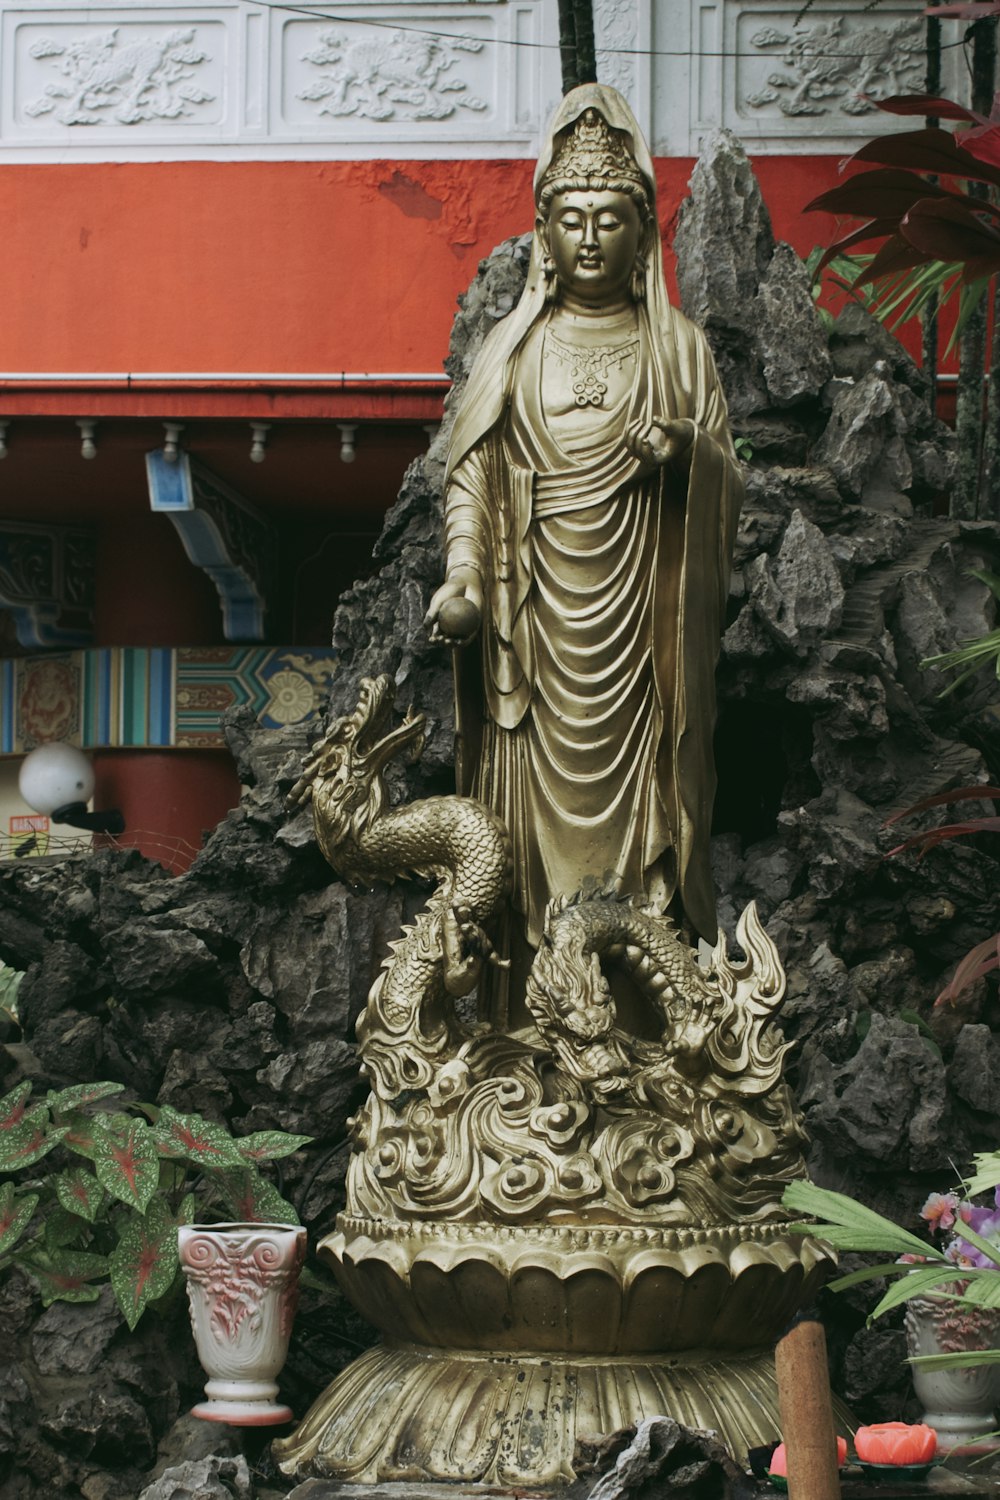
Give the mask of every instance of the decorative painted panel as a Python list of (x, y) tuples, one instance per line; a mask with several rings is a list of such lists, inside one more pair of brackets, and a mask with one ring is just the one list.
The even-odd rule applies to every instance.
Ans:
[(109, 648), (0, 660), (0, 755), (21, 755), (43, 742), (63, 740), (86, 748), (150, 748), (209, 749), (225, 747), (220, 718), (230, 707), (249, 706), (265, 728), (279, 729), (311, 719), (321, 711), (337, 659), (330, 649), (246, 646), (213, 648)]
[(560, 94), (556, 7), (545, 0), (353, 0), (330, 13), (329, 6), (201, 0), (184, 5), (108, 0), (89, 5), (0, 0), (0, 160), (217, 158), (514, 157), (533, 154), (542, 120)]

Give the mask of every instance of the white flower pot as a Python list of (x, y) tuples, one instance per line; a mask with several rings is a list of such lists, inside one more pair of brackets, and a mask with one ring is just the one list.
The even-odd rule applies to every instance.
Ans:
[(306, 1248), (306, 1231), (299, 1226), (259, 1224), (186, 1225), (178, 1230), (179, 1255), (187, 1281), (193, 1330), (199, 1359), (209, 1379), (205, 1387), (208, 1400), (193, 1407), (193, 1416), (238, 1425), (273, 1425), (292, 1419), (291, 1409), (275, 1401), (278, 1391), (276, 1378), (285, 1361), (298, 1295), (298, 1278)]
[[(1000, 1398), (1000, 1364), (987, 1364), (976, 1367), (934, 1371), (912, 1367), (913, 1388), (925, 1407), (922, 1420), (937, 1431), (940, 1449), (947, 1450), (967, 1444), (995, 1429), (994, 1413)], [(911, 1356), (1000, 1348), (1000, 1310), (965, 1305), (943, 1297), (928, 1295), (911, 1298), (906, 1304), (905, 1326), (908, 1352)]]

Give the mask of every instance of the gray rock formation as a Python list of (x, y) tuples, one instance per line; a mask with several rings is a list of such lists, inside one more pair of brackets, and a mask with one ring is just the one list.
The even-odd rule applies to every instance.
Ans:
[(654, 1495), (674, 1496), (684, 1500), (749, 1500), (755, 1487), (712, 1433), (686, 1428), (667, 1415), (644, 1420), (634, 1428), (623, 1430), (594, 1443), (585, 1440), (578, 1443), (572, 1467), (581, 1476), (568, 1492), (573, 1500), (645, 1500)]
[(139, 1495), (138, 1500), (253, 1500), (254, 1492), (246, 1459), (241, 1455), (234, 1457), (212, 1455), (203, 1459), (187, 1461), (168, 1469)]

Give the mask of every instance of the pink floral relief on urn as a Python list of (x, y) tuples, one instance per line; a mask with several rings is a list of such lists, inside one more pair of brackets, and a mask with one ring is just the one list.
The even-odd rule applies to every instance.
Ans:
[(285, 1362), (298, 1295), (298, 1280), (306, 1249), (306, 1229), (297, 1226), (262, 1223), (183, 1226), (178, 1231), (179, 1256), (187, 1281), (193, 1331), (199, 1359), (209, 1378), (205, 1388), (208, 1399), (195, 1405), (191, 1414), (203, 1419), (238, 1425), (276, 1425), (293, 1419), (290, 1407), (277, 1402), (277, 1376)]

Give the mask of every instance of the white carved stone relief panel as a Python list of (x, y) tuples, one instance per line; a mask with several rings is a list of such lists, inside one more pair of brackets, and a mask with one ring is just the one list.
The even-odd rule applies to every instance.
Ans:
[(282, 122), (292, 127), (362, 132), (376, 139), (431, 122), (444, 124), (448, 133), (477, 134), (476, 126), (496, 121), (500, 106), (498, 52), (493, 15), (467, 16), (450, 36), (441, 20), (433, 33), (385, 26), (376, 30), (357, 24), (282, 17), (279, 42), (274, 51), (281, 67), (280, 92)]
[[(696, 155), (707, 132), (722, 125), (736, 132), (756, 154), (852, 151), (873, 134), (914, 127), (914, 121), (878, 112), (874, 101), (896, 93), (923, 92), (926, 74), (926, 24), (921, 0), (885, 0), (874, 10), (861, 0), (818, 0), (800, 20), (801, 0), (688, 0), (680, 7), (653, 6), (653, 136), (659, 153)], [(968, 90), (961, 69), (961, 49), (948, 45), (957, 39), (956, 22), (945, 22), (942, 91), (963, 100)]]
[(226, 28), (218, 24), (178, 25), (153, 19), (104, 25), (68, 26), (59, 20), (19, 26), (16, 32), (15, 120), (20, 129), (45, 131), (68, 127), (138, 127), (159, 122), (195, 122), (199, 127), (222, 119), (226, 66)]
[(515, 157), (533, 155), (545, 113), (560, 97), (557, 8), (548, 0), (353, 0), (335, 5), (263, 0), (194, 0), (186, 6), (107, 0), (86, 6), (61, 0), (42, 6), (27, 0), (0, 0), (0, 161), (198, 158)]
[[(160, 0), (47, 0), (0, 0), (0, 161), (217, 158), (530, 157), (561, 91), (557, 0), (206, 0), (180, 5)], [(624, 92), (658, 154), (694, 156), (708, 131), (724, 124), (743, 138), (753, 153), (851, 150), (872, 131), (908, 128), (873, 109), (872, 98), (922, 87), (925, 65), (922, 0), (818, 0), (800, 21), (801, 0), (593, 0), (599, 76)], [(944, 91), (963, 99), (962, 51), (945, 48)], [(956, 41), (960, 23), (948, 22), (945, 42)]]

